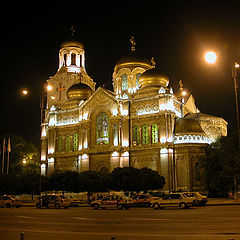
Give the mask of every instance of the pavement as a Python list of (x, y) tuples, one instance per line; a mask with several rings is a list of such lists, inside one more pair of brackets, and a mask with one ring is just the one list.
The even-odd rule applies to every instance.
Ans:
[[(236, 199), (228, 198), (208, 198), (208, 200), (207, 205), (209, 206), (226, 205), (240, 205), (240, 199), (234, 200)], [(27, 207), (34, 207), (35, 205), (35, 201), (30, 201), (24, 202), (23, 200), (22, 206)]]

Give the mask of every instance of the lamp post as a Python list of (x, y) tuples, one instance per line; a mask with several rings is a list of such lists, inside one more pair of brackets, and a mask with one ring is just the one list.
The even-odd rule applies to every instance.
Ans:
[(238, 137), (238, 144), (240, 150), (240, 130), (239, 113), (238, 96), (237, 87), (238, 89), (237, 82), (237, 69), (239, 68), (239, 64), (235, 62), (233, 62), (232, 65), (232, 75), (234, 86), (235, 98), (236, 114), (237, 123)]
[[(240, 66), (237, 62), (232, 62), (231, 69), (232, 67), (232, 75), (234, 87), (235, 98), (236, 116), (237, 123), (238, 141), (238, 146), (240, 152), (240, 130), (239, 113), (238, 96), (237, 87), (238, 89), (237, 82), (237, 70)], [(217, 59), (217, 55), (213, 52), (207, 52), (205, 55), (205, 60), (206, 62), (211, 64), (215, 63)], [(235, 195), (235, 199), (237, 202), (237, 179), (235, 174), (234, 179)]]

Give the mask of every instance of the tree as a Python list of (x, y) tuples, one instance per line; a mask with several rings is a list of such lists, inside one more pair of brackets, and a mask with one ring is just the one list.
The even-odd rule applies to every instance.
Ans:
[(238, 147), (238, 139), (236, 133), (232, 133), (227, 136), (219, 138), (216, 142), (209, 145), (207, 151), (207, 155), (205, 159), (203, 159), (203, 165), (205, 169), (206, 182), (206, 186), (210, 196), (219, 197), (227, 197), (230, 191), (235, 191), (235, 178), (239, 183), (240, 179), (240, 151)]
[(122, 168), (118, 168), (114, 169), (110, 175), (110, 186), (112, 190), (114, 190), (121, 191), (119, 190), (128, 191), (145, 191), (157, 189), (162, 189), (165, 183), (165, 181), (164, 177), (160, 176), (158, 172), (148, 168), (136, 169), (138, 168), (129, 167), (126, 167)]

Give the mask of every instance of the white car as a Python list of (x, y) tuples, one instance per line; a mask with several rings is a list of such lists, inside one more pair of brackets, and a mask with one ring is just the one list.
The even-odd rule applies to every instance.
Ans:
[(198, 205), (196, 206), (202, 205), (200, 206), (206, 205), (207, 201), (208, 201), (207, 196), (200, 194), (202, 193), (196, 192), (184, 192), (185, 195), (189, 197), (193, 197), (194, 199), (194, 205)]
[(154, 209), (161, 209), (165, 207), (179, 207), (182, 209), (191, 207), (193, 204), (194, 198), (190, 197), (187, 197), (185, 194), (181, 193), (171, 193), (166, 196), (162, 198), (154, 199), (156, 200), (151, 201), (151, 205), (153, 208)]

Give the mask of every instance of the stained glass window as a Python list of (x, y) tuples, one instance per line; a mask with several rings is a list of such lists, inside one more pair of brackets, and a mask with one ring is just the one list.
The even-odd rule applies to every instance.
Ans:
[(122, 92), (123, 91), (128, 89), (128, 83), (127, 74), (123, 74), (121, 77), (122, 88)]
[(154, 143), (158, 143), (158, 128), (157, 124), (153, 124), (152, 127), (152, 141), (153, 145)]
[(108, 144), (109, 142), (109, 129), (108, 118), (107, 114), (103, 112), (104, 113), (100, 113), (97, 117), (96, 124), (96, 138), (97, 144)]
[(143, 145), (148, 144), (149, 144), (149, 138), (148, 125), (143, 125), (142, 128), (142, 143)]
[(71, 148), (71, 137), (68, 133), (66, 136), (66, 152), (70, 152)]
[(140, 140), (139, 127), (137, 126), (133, 126), (133, 144), (135, 145), (139, 145), (140, 144)]
[(64, 146), (63, 141), (63, 136), (59, 136), (58, 139), (58, 150), (59, 152), (63, 152), (63, 144)]
[(136, 76), (136, 87), (139, 88), (139, 79), (141, 75), (141, 73), (138, 73)]
[(73, 151), (78, 151), (79, 138), (77, 133), (76, 132), (73, 136)]

